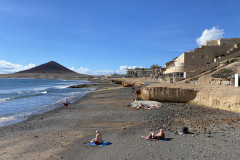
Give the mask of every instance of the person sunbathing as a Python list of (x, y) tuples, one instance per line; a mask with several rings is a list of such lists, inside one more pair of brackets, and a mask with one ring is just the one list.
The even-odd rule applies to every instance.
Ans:
[(146, 108), (146, 106), (144, 106), (141, 102), (140, 105), (141, 106), (134, 108), (138, 110)]
[(149, 107), (150, 109), (155, 108), (160, 108), (160, 107), (159, 103), (158, 105), (153, 105)]
[(96, 130), (96, 137), (90, 142), (93, 142), (97, 145), (102, 143), (103, 141), (102, 140), (102, 136), (98, 130)]
[(148, 136), (149, 137), (146, 137), (142, 136), (142, 138), (156, 139), (161, 139), (165, 138), (165, 135), (162, 129), (160, 129), (160, 132), (156, 134), (154, 132), (150, 132)]

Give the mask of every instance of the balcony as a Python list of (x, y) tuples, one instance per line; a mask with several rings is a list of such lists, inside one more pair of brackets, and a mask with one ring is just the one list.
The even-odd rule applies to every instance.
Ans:
[(166, 74), (178, 72), (183, 72), (181, 73), (186, 72), (186, 70), (184, 66), (174, 66), (172, 67), (166, 68), (166, 71), (163, 73)]

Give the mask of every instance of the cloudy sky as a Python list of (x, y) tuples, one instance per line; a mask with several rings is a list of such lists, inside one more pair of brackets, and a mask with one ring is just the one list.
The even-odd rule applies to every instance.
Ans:
[(238, 11), (240, 4), (240, 0), (201, 0), (201, 1), (189, 0), (86, 0), (0, 0), (0, 73), (10, 73), (26, 69), (51, 61), (55, 61), (63, 65), (80, 73), (93, 74), (124, 73), (125, 68), (133, 68), (137, 66), (146, 67), (156, 64), (163, 66), (169, 61), (178, 56), (185, 51), (192, 50), (202, 44), (207, 40), (217, 39), (222, 37), (226, 38), (239, 37), (240, 15)]

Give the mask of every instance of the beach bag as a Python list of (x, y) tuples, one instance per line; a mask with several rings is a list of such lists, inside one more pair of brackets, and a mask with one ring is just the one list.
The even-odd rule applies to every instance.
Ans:
[(188, 134), (189, 132), (188, 128), (187, 127), (183, 127), (182, 130), (183, 135), (184, 134)]

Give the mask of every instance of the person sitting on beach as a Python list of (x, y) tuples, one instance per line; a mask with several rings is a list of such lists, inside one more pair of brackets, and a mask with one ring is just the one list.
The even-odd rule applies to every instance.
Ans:
[(136, 100), (140, 100), (140, 98), (141, 90), (137, 90), (135, 94), (136, 98)]
[(148, 136), (148, 137), (141, 136), (143, 137), (141, 138), (155, 139), (161, 139), (165, 138), (165, 133), (164, 135), (163, 129), (160, 129), (160, 132), (156, 134), (154, 132), (150, 132)]
[(136, 99), (132, 99), (131, 105), (132, 104), (136, 101)]
[(67, 98), (63, 103), (65, 108), (68, 108), (68, 105), (71, 103), (67, 101)]
[(102, 143), (103, 141), (102, 140), (102, 136), (98, 130), (96, 130), (96, 137), (90, 142), (93, 142), (97, 145)]

